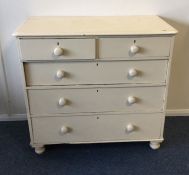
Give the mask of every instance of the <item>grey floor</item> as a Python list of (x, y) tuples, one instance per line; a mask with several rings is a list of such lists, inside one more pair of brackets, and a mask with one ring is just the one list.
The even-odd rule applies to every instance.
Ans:
[(56, 145), (48, 146), (46, 152), (42, 155), (36, 155), (33, 150), (29, 145), (29, 138), (27, 122), (25, 121), (11, 122), (0, 122), (0, 175), (79, 175), (156, 175), (189, 175), (189, 117), (170, 117), (166, 119), (165, 128), (165, 140), (158, 151), (151, 150), (146, 142), (136, 143), (121, 143), (99, 144), (68, 145)]

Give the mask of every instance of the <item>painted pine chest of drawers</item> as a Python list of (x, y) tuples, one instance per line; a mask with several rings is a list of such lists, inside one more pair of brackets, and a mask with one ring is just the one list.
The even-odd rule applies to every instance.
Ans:
[(131, 16), (129, 17), (30, 17), (14, 34), (18, 40), (19, 53), (23, 70), (24, 80), (25, 99), (31, 140), (31, 144), (35, 149), (36, 153), (40, 154), (45, 150), (44, 146), (50, 144), (73, 143), (127, 142), (132, 141), (149, 141), (151, 149), (158, 149), (163, 139), (163, 134), (165, 114), (166, 102), (174, 37), (177, 31), (157, 16)]

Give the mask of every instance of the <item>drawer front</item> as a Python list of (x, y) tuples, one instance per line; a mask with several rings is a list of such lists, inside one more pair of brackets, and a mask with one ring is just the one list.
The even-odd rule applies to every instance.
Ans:
[(32, 122), (34, 135), (34, 143), (41, 143), (45, 144), (56, 143), (66, 143), (99, 142), (129, 141), (157, 139), (162, 138), (161, 133), (161, 129), (163, 125), (164, 121), (164, 117), (160, 114), (140, 114), (110, 115), (86, 116), (59, 117), (37, 118), (32, 118)]
[(149, 60), (147, 61), (121, 61), (99, 62), (81, 62), (47, 63), (25, 63), (24, 65), (26, 77), (26, 82), (27, 86), (38, 85), (59, 85), (82, 84), (104, 84), (127, 83), (165, 83), (166, 79), (167, 60), (160, 60), (154, 61)]
[(21, 57), (22, 59), (27, 60), (60, 60), (69, 59), (67, 60), (76, 59), (94, 59), (95, 57), (95, 40), (93, 39), (21, 39), (20, 41)]
[(147, 112), (152, 111), (158, 112), (163, 110), (164, 94), (165, 87), (136, 87), (128, 88), (122, 87), (124, 88), (92, 88), (88, 89), (82, 88), (74, 88), (56, 89), (38, 90), (34, 89), (32, 90), (28, 90), (29, 106), (31, 114), (41, 115), (48, 114), (65, 113), (100, 112)]
[(171, 38), (169, 37), (146, 37), (144, 38), (100, 38), (98, 43), (99, 45), (99, 58), (102, 59), (108, 59), (115, 58), (119, 59), (124, 58), (133, 58), (142, 57), (146, 59), (146, 58), (151, 57), (151, 58), (148, 59), (158, 59), (153, 57), (166, 57), (170, 55), (170, 50)]

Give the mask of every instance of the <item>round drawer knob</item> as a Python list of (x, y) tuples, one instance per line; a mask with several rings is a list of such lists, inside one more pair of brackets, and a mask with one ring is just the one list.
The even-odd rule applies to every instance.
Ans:
[(135, 130), (135, 126), (133, 124), (129, 123), (126, 127), (126, 131), (129, 132), (131, 132)]
[(136, 69), (132, 68), (130, 70), (129, 68), (128, 75), (131, 77), (135, 77), (137, 74), (138, 73)]
[(66, 99), (62, 97), (62, 98), (59, 99), (58, 104), (60, 106), (64, 106), (66, 103)]
[(58, 79), (62, 79), (64, 76), (64, 71), (63, 70), (59, 70), (56, 72), (56, 76)]
[(135, 45), (132, 45), (130, 48), (130, 52), (133, 54), (135, 54), (139, 51), (139, 47)]
[(54, 50), (53, 52), (55, 56), (59, 56), (63, 55), (63, 48), (62, 48), (59, 46), (57, 46)]
[(136, 103), (136, 97), (132, 96), (129, 96), (127, 99), (127, 100), (129, 104), (133, 104)]
[(65, 126), (62, 126), (60, 130), (61, 135), (62, 134), (65, 134), (69, 132), (69, 127)]

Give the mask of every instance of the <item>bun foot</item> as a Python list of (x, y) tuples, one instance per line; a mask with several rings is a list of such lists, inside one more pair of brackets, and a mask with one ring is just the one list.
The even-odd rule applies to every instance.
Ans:
[(35, 147), (35, 153), (40, 155), (41, 154), (45, 151), (45, 147), (43, 146), (39, 146), (41, 147)]
[(156, 141), (151, 141), (150, 144), (149, 144), (152, 149), (155, 150), (160, 148), (160, 142)]

